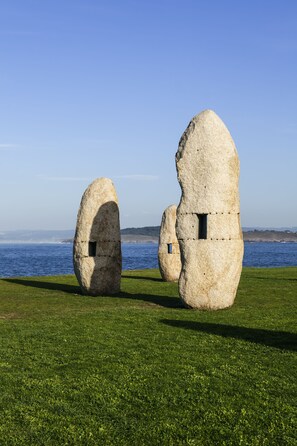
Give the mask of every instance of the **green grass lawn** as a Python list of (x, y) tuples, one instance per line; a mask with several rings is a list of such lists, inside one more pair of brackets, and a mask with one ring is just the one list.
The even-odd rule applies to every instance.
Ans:
[(0, 445), (116, 445), (138, 446), (217, 445), (297, 445), (297, 363), (296, 346), (297, 268), (264, 269), (244, 268), (235, 304), (232, 308), (213, 312), (195, 311), (182, 308), (178, 298), (177, 285), (162, 282), (157, 270), (123, 272), (122, 293), (116, 297), (81, 297), (75, 277), (69, 276), (5, 279), (0, 280), (0, 326), (1, 334), (0, 367)]

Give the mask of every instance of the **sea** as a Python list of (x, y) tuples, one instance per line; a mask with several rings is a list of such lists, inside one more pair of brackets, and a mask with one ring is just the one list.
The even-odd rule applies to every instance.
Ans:
[[(42, 276), (73, 274), (72, 249), (72, 244), (64, 243), (17, 243), (11, 244), (3, 242), (0, 246), (0, 277), (5, 278), (9, 277)], [(255, 267), (282, 267), (297, 266), (297, 243), (263, 242), (245, 242), (245, 249), (243, 263), (244, 266)], [(158, 268), (157, 252), (158, 248), (158, 244), (122, 243), (123, 270), (132, 270), (154, 268)]]

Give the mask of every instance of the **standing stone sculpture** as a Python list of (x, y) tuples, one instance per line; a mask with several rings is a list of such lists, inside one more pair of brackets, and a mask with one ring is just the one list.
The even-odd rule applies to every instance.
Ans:
[(240, 208), (238, 184), (239, 176), (239, 161), (235, 145), (227, 128), (218, 116), (212, 110), (206, 110), (193, 118), (181, 138), (176, 156), (176, 163), (178, 178), (182, 191), (181, 199), (177, 211), (177, 224), (176, 229), (181, 253), (182, 269), (179, 281), (179, 292), (181, 298), (186, 307), (201, 309), (220, 309), (230, 307), (234, 301), (242, 269), (243, 243), (240, 219)]
[(121, 270), (122, 264), (120, 230), (118, 200), (115, 189), (111, 180), (107, 178), (100, 178), (92, 182), (86, 190), (83, 195), (78, 213), (76, 231), (74, 241), (74, 249), (73, 256), (75, 273), (83, 293), (87, 295), (105, 295), (114, 294), (120, 291)]
[(162, 218), (160, 230), (158, 254), (158, 259), (160, 272), (163, 280), (170, 282), (174, 281), (178, 281), (181, 269), (181, 265), (179, 245), (176, 236), (176, 211), (177, 207), (175, 205), (171, 205), (165, 209)]

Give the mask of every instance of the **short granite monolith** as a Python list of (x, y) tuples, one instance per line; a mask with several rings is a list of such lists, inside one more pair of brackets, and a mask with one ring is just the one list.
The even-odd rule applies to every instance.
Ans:
[(181, 138), (176, 156), (176, 163), (178, 178), (182, 191), (182, 195), (177, 211), (177, 223), (176, 230), (181, 253), (182, 269), (179, 281), (179, 292), (184, 305), (190, 308), (205, 309), (220, 309), (230, 307), (234, 302), (242, 269), (243, 243), (240, 219), (240, 208), (238, 184), (239, 176), (239, 161), (235, 145), (228, 130), (220, 118), (212, 110), (207, 110), (194, 117)]
[(171, 205), (165, 209), (162, 218), (160, 230), (158, 254), (158, 259), (160, 272), (163, 280), (169, 282), (178, 281), (181, 270), (181, 263), (179, 246), (178, 241), (176, 237), (176, 211), (177, 207), (175, 205)]
[(86, 190), (83, 195), (78, 213), (73, 253), (74, 269), (77, 278), (83, 293), (87, 295), (109, 295), (114, 294), (120, 291), (121, 271), (122, 263), (120, 229), (118, 200), (114, 185), (110, 179), (106, 178), (99, 178), (92, 182)]

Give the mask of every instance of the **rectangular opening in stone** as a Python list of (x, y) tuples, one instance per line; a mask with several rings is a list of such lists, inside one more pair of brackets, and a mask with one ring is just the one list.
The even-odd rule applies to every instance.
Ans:
[(207, 239), (207, 214), (197, 214), (198, 216), (199, 227), (198, 232), (198, 239)]
[(168, 249), (168, 254), (172, 254), (172, 243), (168, 243), (167, 245)]
[(96, 255), (96, 242), (90, 241), (89, 242), (89, 247), (88, 254), (89, 252), (89, 257), (95, 257)]

